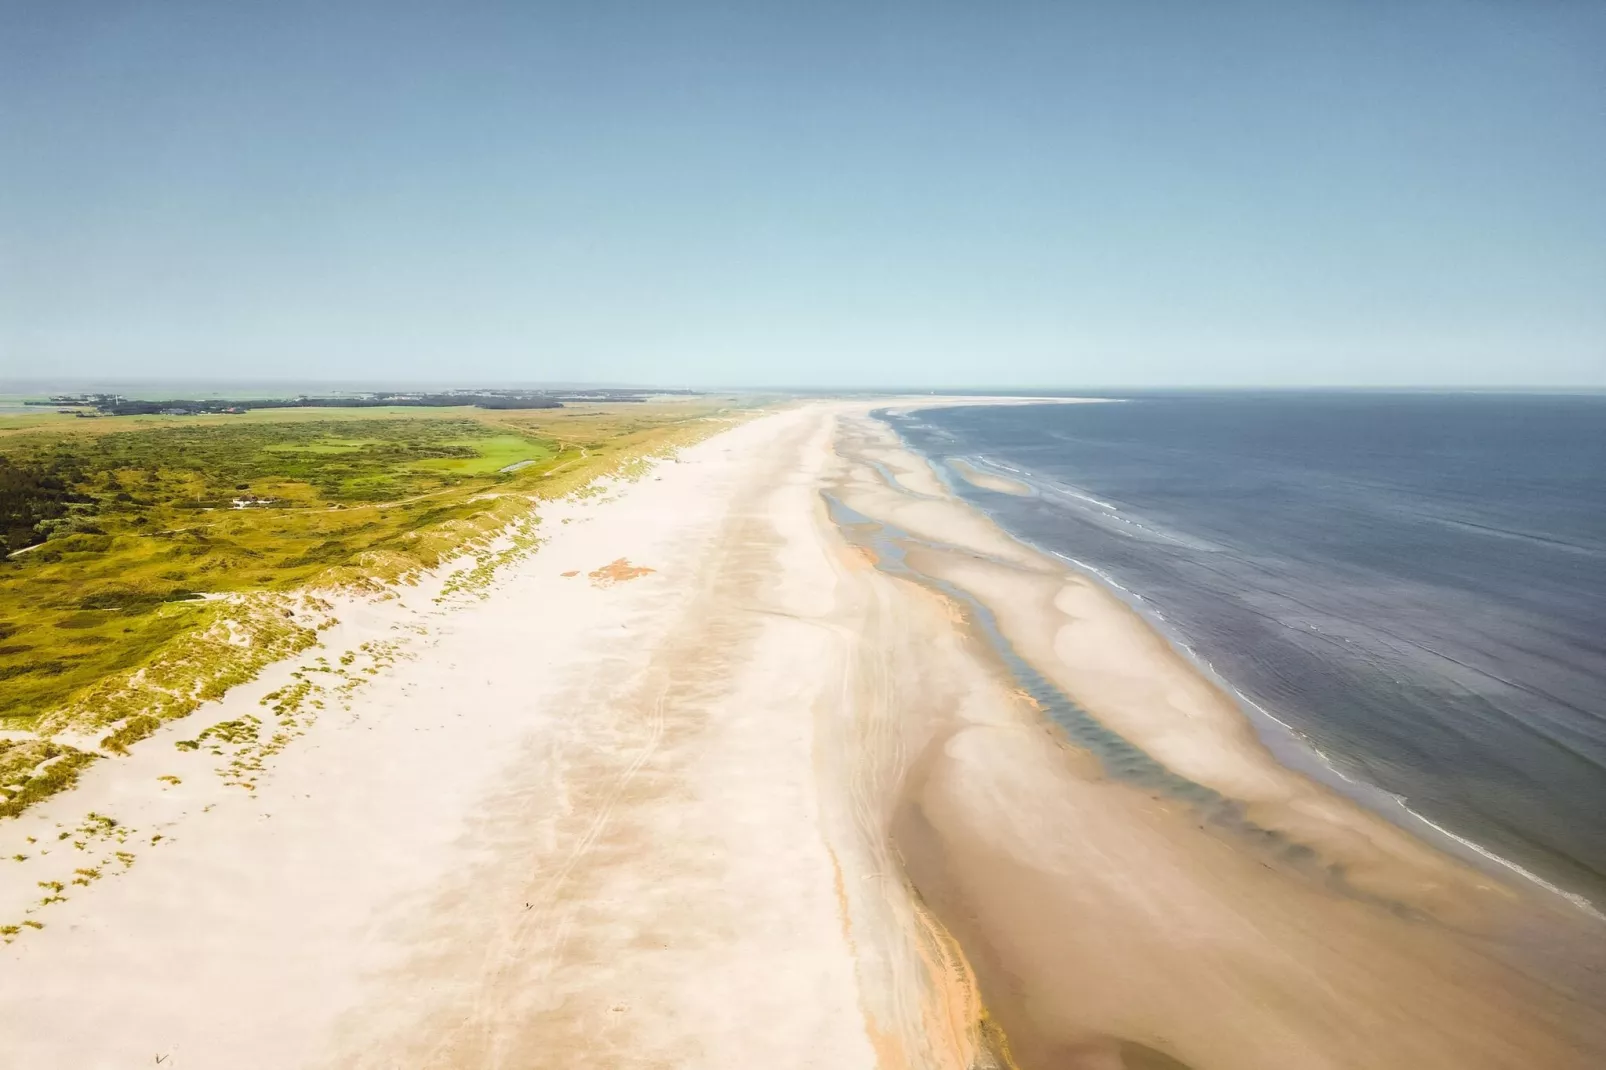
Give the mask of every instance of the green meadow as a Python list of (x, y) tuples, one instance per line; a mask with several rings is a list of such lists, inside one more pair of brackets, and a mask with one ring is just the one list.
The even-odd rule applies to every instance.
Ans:
[(260, 410), (234, 416), (80, 418), (0, 414), (0, 685), (0, 729), (113, 731), (101, 748), (112, 750), (252, 673), (264, 661), (309, 643), (311, 632), (263, 633), (261, 656), (232, 664), (209, 675), (204, 665), (164, 691), (182, 699), (144, 710), (107, 686), (144, 667), (172, 675), (172, 662), (196, 660), (197, 641), (254, 593), (290, 593), (394, 581), (483, 542), (545, 497), (561, 495), (723, 426), (712, 403), (682, 401), (493, 412), (469, 409)]

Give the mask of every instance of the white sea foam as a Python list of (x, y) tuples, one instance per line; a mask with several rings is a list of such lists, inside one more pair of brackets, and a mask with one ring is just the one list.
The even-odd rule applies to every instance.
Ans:
[(1089, 494), (1062, 483), (1047, 481), (1040, 481), (1056, 493), (1091, 503), (1119, 517), (1119, 510), (1114, 504), (1098, 499)]
[[(1191, 645), (1166, 631), (1167, 637), (1217, 683), (1231, 693), (1238, 703), (1279, 726), (1318, 759), (1326, 770), (1344, 782), (1390, 798), (1405, 813), (1418, 822), (1491, 862), (1499, 865), (1550, 893), (1559, 897), (1593, 918), (1606, 922), (1606, 916), (1585, 896), (1559, 887), (1517, 863), (1503, 857), (1483, 846), (1440, 825), (1409, 806), (1407, 798), (1347, 774), (1304, 733), (1248, 697), (1224, 678), (1209, 660), (1199, 656)], [(1052, 550), (1051, 554), (1093, 575), (1106, 585), (1118, 590), (1135, 601), (1142, 602), (1142, 597), (1114, 580), (1106, 571), (1074, 557)], [(1162, 614), (1149, 610), (1146, 615), (1164, 621)]]
[(1091, 573), (1107, 585), (1121, 591), (1127, 595), (1134, 595), (1129, 589), (1117, 581), (1104, 570), (1058, 551), (1049, 550), (1048, 553), (1069, 563), (1084, 571)]
[[(1445, 838), (1560, 898), (1593, 919), (1606, 922), (1606, 915), (1588, 898), (1555, 885), (1523, 866), (1503, 857), (1474, 841), (1438, 824), (1410, 807), (1406, 798), (1347, 774), (1304, 733), (1246, 696), (1217, 672), (1213, 666), (1168, 627), (1161, 630), (1179, 649), (1246, 708), (1254, 710), (1258, 716), (1280, 727), (1295, 742), (1318, 760), (1325, 771), (1337, 779), (1369, 793), (1392, 800), (1401, 812)], [(1040, 490), (1045, 489), (1098, 506), (1109, 514), (1103, 519), (1116, 519), (1167, 541), (1185, 542), (1122, 517), (1115, 506), (1056, 482), (1042, 479), (1016, 468), (985, 458), (978, 458), (988, 466), (1017, 475)], [(1148, 617), (1169, 625), (1165, 617), (1149, 607), (1141, 596), (1118, 581), (1105, 570), (1068, 554), (1024, 540), (1037, 549), (1092, 575), (1107, 586), (1119, 592)], [(1353, 644), (1352, 638), (1338, 636), (1346, 643)]]
[(1551, 883), (1524, 867), (1493, 852), (1472, 840), (1461, 836), (1434, 822), (1411, 808), (1401, 799), (1401, 806), (1419, 821), (1481, 856), (1506, 868), (1569, 902), (1582, 911), (1599, 920), (1606, 921), (1606, 915), (1599, 911), (1591, 900), (1577, 893), (1570, 892)]
[[(1305, 734), (1268, 711), (1265, 707), (1248, 698), (1234, 687), (1227, 685), (1237, 700), (1286, 730), (1320, 759), (1327, 770), (1347, 783), (1386, 795), (1415, 820), (1486, 859), (1506, 868), (1547, 891), (1560, 897), (1594, 918), (1606, 922), (1606, 914), (1601, 913), (1588, 898), (1561, 888), (1520, 865), (1495, 853), (1487, 848), (1440, 825), (1409, 806), (1407, 798), (1351, 776), (1338, 767), (1329, 756), (1312, 742)], [(1206, 662), (1218, 680), (1223, 678)]]

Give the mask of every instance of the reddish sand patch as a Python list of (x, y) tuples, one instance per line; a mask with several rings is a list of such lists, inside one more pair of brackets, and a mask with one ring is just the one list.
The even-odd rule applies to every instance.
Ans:
[(627, 558), (620, 558), (587, 574), (594, 586), (607, 587), (619, 582), (624, 582), (655, 572), (650, 568), (631, 565)]
[(841, 547), (841, 552), (846, 563), (851, 567), (861, 567), (868, 566), (873, 568), (878, 562), (878, 557), (872, 549), (856, 544), (848, 544)]
[(565, 578), (571, 578), (578, 575), (578, 570), (571, 570), (560, 573), (560, 575)]

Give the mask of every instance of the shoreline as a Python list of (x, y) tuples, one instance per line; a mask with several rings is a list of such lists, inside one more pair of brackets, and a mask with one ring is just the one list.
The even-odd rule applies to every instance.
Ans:
[[(1099, 583), (1139, 615), (1180, 654), (1191, 662), (1195, 670), (1230, 696), (1277, 759), (1289, 769), (1316, 780), (1436, 848), (1497, 876), (1514, 876), (1595, 921), (1606, 922), (1606, 914), (1590, 896), (1563, 887), (1472, 839), (1440, 824), (1409, 806), (1409, 797), (1345, 773), (1297, 727), (1275, 716), (1220, 673), (1173, 624), (1140, 593), (1122, 585), (1100, 567), (1038, 544), (1008, 529), (992, 510), (979, 503), (978, 508), (1008, 537), (1047, 557), (1055, 558)], [(978, 489), (1016, 496), (1032, 496), (1038, 493), (1027, 480), (1027, 474), (990, 461), (1021, 478), (1001, 477), (977, 468), (962, 457), (931, 458), (920, 452), (898, 434), (902, 447), (926, 459), (942, 477), (944, 466), (954, 469), (962, 480)], [(1114, 507), (1088, 497), (1089, 501), (1110, 510)]]
[[(987, 530), (965, 517), (973, 507), (956, 500), (950, 516), (940, 517), (936, 497), (946, 477), (937, 463), (910, 450), (888, 425), (864, 420), (848, 453), (864, 464), (863, 475), (835, 487), (846, 507), (839, 515), (853, 526), (878, 528), (872, 540), (877, 557), (921, 574), (977, 599), (996, 618), (1003, 640), (1038, 673), (1047, 673), (1056, 689), (1066, 689), (1092, 716), (1166, 766), (1214, 790), (1189, 802), (1186, 788), (1179, 798), (1189, 810), (1203, 805), (1203, 814), (1246, 791), (1247, 806), (1230, 805), (1228, 812), (1250, 818), (1241, 832), (1223, 826), (1236, 866), (1257, 852), (1249, 842), (1269, 829), (1289, 850), (1279, 848), (1255, 865), (1272, 867), (1272, 875), (1249, 873), (1249, 883), (1237, 893), (1257, 900), (1272, 917), (1285, 910), (1287, 951), (1302, 946), (1315, 962), (1325, 958), (1333, 971), (1355, 969), (1358, 958), (1390, 957), (1402, 942), (1417, 942), (1421, 958), (1459, 960), (1470, 978), (1484, 972), (1490, 986), (1433, 982), (1394, 988), (1422, 966), (1395, 960), (1393, 984), (1372, 985), (1357, 974), (1348, 997), (1354, 1017), (1390, 1013), (1376, 1002), (1390, 998), (1416, 1006), (1421, 1017), (1442, 1020), (1439, 1028), (1414, 1030), (1391, 1052), (1386, 1041), (1369, 1056), (1333, 1061), (1331, 1065), (1519, 1065), (1513, 1056), (1498, 1055), (1492, 1036), (1482, 1049), (1465, 1048), (1471, 1023), (1493, 1013), (1492, 993), (1527, 1007), (1518, 1017), (1536, 1015), (1525, 1027), (1508, 1018), (1509, 1036), (1524, 1034), (1536, 1039), (1559, 1027), (1555, 1020), (1536, 1033), (1532, 1027), (1550, 1016), (1540, 1009), (1558, 997), (1542, 993), (1564, 976), (1577, 974), (1576, 984), (1589, 985), (1589, 950), (1575, 947), (1571, 965), (1554, 960), (1555, 949), (1573, 937), (1597, 947), (1601, 936), (1573, 907), (1533, 898), (1540, 891), (1531, 885), (1489, 884), (1489, 878), (1510, 876), (1483, 873), (1345, 797), (1335, 795), (1297, 770), (1288, 769), (1268, 750), (1248, 715), (1194, 658), (1188, 658), (1150, 620), (1103, 583), (993, 527)], [(1047, 970), (1059, 981), (1025, 985), (1035, 1005), (1044, 999), (1044, 988), (1071, 982), (1058, 964), (1036, 962), (1015, 936), (1013, 952), (1000, 952), (1000, 932), (1012, 931), (1010, 917), (1021, 910), (1019, 903), (978, 932), (976, 919), (988, 913), (976, 892), (955, 892), (976, 882), (975, 872), (1002, 865), (997, 846), (965, 836), (963, 852), (969, 860), (958, 867), (932, 862), (931, 848), (913, 848), (911, 858), (928, 857), (923, 880), (911, 869), (924, 897), (948, 903), (945, 915), (958, 927), (960, 942), (979, 963), (1004, 954), (992, 972), (981, 966), (983, 995), (998, 1000), (1003, 976), (1018, 991), (1021, 976), (1035, 969)], [(1104, 1054), (1086, 1058), (1125, 1057), (1130, 1065), (1181, 1065), (1162, 1061), (1178, 1054), (1175, 1046), (1152, 1046), (1142, 1034), (1101, 1041), (1073, 1000), (1061, 1009), (1069, 1017), (1058, 1025), (1022, 1024), (1019, 1006), (1005, 1026), (1012, 1040), (1038, 1045), (1036, 1058), (1065, 1050), (1052, 1036), (1079, 1036)], [(1132, 663), (1158, 668), (1157, 658), (1170, 658), (1181, 667), (1172, 687), (1202, 688), (1180, 722), (1173, 716), (1157, 721), (1128, 704), (1143, 693), (1140, 680), (1125, 700), (1096, 678), (1109, 675), (1109, 658), (1137, 658), (1145, 643), (1149, 651)], [(1123, 643), (1139, 647), (1113, 647), (1090, 663), (1059, 642), (1049, 643), (1045, 636), (1069, 625), (1051, 620), (1116, 621), (1111, 612), (1126, 613), (1138, 626)], [(1095, 781), (1119, 783), (1134, 776), (1144, 792), (1153, 777), (1116, 751), (1097, 757)], [(1310, 859), (1339, 859), (1346, 876), (1338, 887), (1319, 892), (1311, 882), (1319, 871), (1310, 869)], [(1315, 944), (1305, 926), (1322, 914), (1355, 945), (1352, 952), (1337, 953), (1330, 933)], [(1070, 797), (1074, 780), (1091, 775), (1084, 769), (1080, 774), (1053, 773), (1038, 802), (1018, 805), (1042, 806), (1054, 796)], [(930, 481), (919, 498), (899, 492), (910, 484), (902, 472), (915, 463), (926, 466)], [(1569, 1011), (1581, 1037), (1599, 1035), (1600, 1009)], [(1219, 693), (1220, 712), (1203, 717), (1204, 735), (1190, 729), (1176, 732), (1210, 707), (1209, 690)], [(1169, 964), (1161, 972), (1186, 971), (1195, 967), (1162, 946), (1151, 953)], [(1056, 879), (1045, 878), (1044, 903), (1079, 894)], [(1194, 834), (1177, 830), (1166, 851), (1192, 852), (1203, 845), (1188, 846)], [(1552, 1054), (1558, 1065), (1588, 1065), (1581, 1048), (1572, 1055)], [(1177, 892), (1211, 896), (1208, 879), (1201, 890), (1186, 887), (1193, 878), (1178, 878)], [(1244, 1033), (1251, 1010), (1242, 1004), (1229, 1019)], [(971, 828), (973, 804), (947, 818)], [(1118, 916), (1128, 908), (1112, 898), (1099, 908)], [(898, 473), (901, 488), (875, 475), (888, 469)], [(1081, 576), (1083, 593), (1062, 604), (1076, 583), (1070, 576)], [(1067, 743), (1076, 752), (1089, 745), (1075, 732)], [(1006, 686), (1022, 686), (1017, 675), (1005, 670)], [(1513, 993), (1531, 982), (1539, 985), (1520, 998)], [(1039, 709), (1041, 690), (1025, 686)], [(1546, 937), (1527, 932), (1535, 923), (1551, 935)], [(1019, 609), (1036, 601), (1045, 603), (1042, 611)], [(1023, 872), (1011, 879), (1018, 886), (1030, 882)], [(989, 774), (973, 770), (965, 779), (985, 779)], [(1067, 581), (1072, 585), (1053, 598), (1050, 593)], [(918, 787), (911, 805), (923, 808)], [(1101, 822), (1113, 811), (1100, 804)], [(996, 888), (983, 897), (1012, 894)], [(882, 548), (886, 543), (902, 544), (901, 551)], [(1041, 829), (1033, 841), (1054, 837)], [(910, 456), (900, 463), (892, 458), (900, 451)], [(1129, 1052), (1119, 1046), (1130, 1042), (1140, 1046)], [(1132, 932), (1132, 939), (1141, 943), (1146, 933)], [(1205, 833), (1216, 820), (1205, 815)], [(1209, 1029), (1199, 1022), (1201, 1043)], [(1459, 933), (1482, 933), (1471, 941)], [(1424, 1034), (1444, 1030), (1430, 1042)], [(1454, 1059), (1443, 1052), (1463, 1048)], [(1535, 970), (1553, 981), (1538, 982)], [(1307, 905), (1296, 910), (1292, 905), (1303, 898)], [(1097, 999), (1085, 990), (1077, 999)], [(1002, 997), (1006, 1007), (1020, 997)], [(1261, 1065), (1237, 1060), (1225, 1065)], [(1600, 1042), (1577, 1040), (1587, 1048)], [(1335, 1058), (1328, 1051), (1320, 1065)], [(1017, 767), (1009, 775), (1026, 775)]]
[[(1237, 706), (1114, 593), (1002, 532), (870, 412), (929, 399), (793, 405), (707, 439), (630, 484), (542, 508), (541, 546), (441, 604), (432, 585), (343, 609), (309, 669), (290, 662), (153, 737), (0, 831), (0, 847), (41, 855), (0, 868), (0, 906), (25, 904), (45, 925), (0, 948), (0, 1043), (30, 1064), (277, 1067), (692, 1066), (834, 1066), (854, 1070), (1224, 1070), (1587, 1067), (1606, 1046), (1606, 1021), (1584, 985), (1557, 980), (1531, 948), (1585, 931), (1532, 894), (1484, 876), (1275, 761)], [(63, 901), (40, 907), (39, 878), (59, 880)]]
[(1568, 890), (1411, 809), (1407, 798), (1368, 781), (1348, 776), (1297, 727), (1276, 717), (1220, 673), (1172, 624), (1139, 594), (1114, 581), (1103, 570), (1059, 552), (1039, 547), (1028, 539), (1020, 541), (1061, 560), (1099, 582), (1147, 620), (1156, 631), (1199, 672), (1232, 698), (1274, 755), (1291, 770), (1309, 776), (1437, 848), (1496, 875), (1512, 874), (1595, 920), (1606, 922), (1606, 917), (1586, 895)]
[(905, 598), (831, 535), (817, 493), (837, 406), (782, 409), (707, 439), (631, 482), (541, 507), (541, 545), (438, 604), (446, 576), (346, 606), (306, 663), (284, 662), (86, 774), (79, 786), (0, 826), (0, 846), (28, 857), (0, 865), (0, 905), (20, 922), (0, 952), (0, 1045), (27, 1064), (88, 1066), (157, 1061), (179, 1067), (571, 1066), (577, 1057), (612, 1065), (914, 1066), (948, 1070), (1001, 1064), (965, 958), (910, 890), (884, 831), (906, 756), (927, 746), (939, 718), (916, 717), (904, 699), (927, 688), (936, 708), (950, 693), (933, 685), (931, 657), (961, 656), (960, 639), (935, 601)]

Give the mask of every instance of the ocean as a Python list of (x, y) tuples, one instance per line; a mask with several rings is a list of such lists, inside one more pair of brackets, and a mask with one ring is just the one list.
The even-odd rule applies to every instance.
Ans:
[(947, 470), (955, 489), (1021, 538), (1095, 571), (1136, 597), (1159, 625), (1249, 701), (1292, 729), (1343, 778), (1378, 787), (1442, 830), (1606, 911), (1606, 396), (1334, 393), (1144, 394), (1105, 404), (955, 407), (884, 415), (909, 444), (938, 463), (956, 457), (1027, 484), (1033, 497), (978, 490)]

